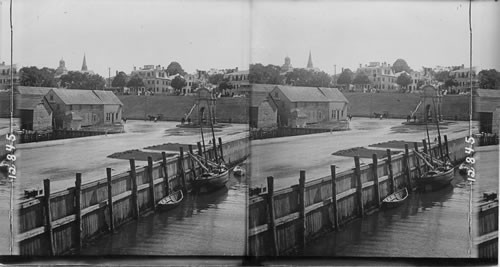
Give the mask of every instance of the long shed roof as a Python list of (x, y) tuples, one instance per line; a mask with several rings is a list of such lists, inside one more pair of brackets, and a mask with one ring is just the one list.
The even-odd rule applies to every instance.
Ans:
[(341, 92), (337, 88), (315, 87), (288, 86), (287, 86), (279, 85), (278, 87), (285, 96), (292, 102), (344, 102), (348, 103), (349, 102)]

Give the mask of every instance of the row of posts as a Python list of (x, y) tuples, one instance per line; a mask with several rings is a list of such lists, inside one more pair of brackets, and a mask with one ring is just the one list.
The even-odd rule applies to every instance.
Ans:
[[(277, 229), (274, 202), (274, 179), (272, 175), (267, 178), (267, 191), (268, 231), (270, 235), (272, 255), (279, 256), (280, 252), (277, 240)], [(306, 174), (305, 170), (300, 170), (299, 177), (298, 207), (299, 213), (299, 217), (297, 223), (299, 231), (299, 236), (298, 247), (299, 251), (304, 252), (306, 245), (306, 228), (305, 195), (305, 186)], [(363, 189), (361, 177), (360, 162), (359, 156), (355, 156), (354, 161), (355, 165), (354, 174), (356, 193), (356, 197), (358, 205), (358, 216), (363, 217), (365, 213), (363, 194)], [(333, 218), (331, 222), (332, 229), (339, 229), (339, 223), (336, 182), (336, 165), (330, 165), (331, 175), (331, 188), (332, 196), (331, 198)], [(382, 203), (380, 193), (378, 171), (378, 159), (377, 154), (372, 154), (372, 171), (376, 203), (374, 208), (380, 208)], [(405, 151), (403, 157), (403, 174), (408, 188), (412, 191), (413, 187), (411, 179), (411, 174), (409, 150), (408, 144), (405, 144)], [(388, 178), (390, 185), (390, 194), (394, 193), (396, 189), (395, 179), (392, 167), (391, 149), (386, 149), (387, 155), (386, 164), (388, 171)], [(418, 157), (415, 157), (417, 160), (416, 170), (419, 177), (423, 174)], [(447, 136), (445, 134), (444, 138), (446, 155), (449, 155)], [(418, 143), (414, 141), (414, 148), (418, 153)], [(427, 148), (425, 140), (423, 140), (424, 150), (427, 153)], [(439, 149), (441, 152), (441, 157), (443, 157), (441, 143), (439, 141)]]
[[(51, 192), (50, 183), (50, 178), (43, 181), (44, 187), (43, 207), (45, 215), (45, 230), (49, 246), (49, 255), (52, 256), (56, 255), (56, 251), (54, 243), (53, 232), (53, 224), (50, 203), (50, 196)], [(80, 251), (82, 247), (82, 206), (81, 202), (82, 182), (82, 173), (76, 173), (74, 200), (75, 210), (75, 219), (76, 229), (74, 238), (75, 242), (76, 250)], [(129, 173), (131, 180), (132, 215), (134, 219), (138, 219), (140, 215), (138, 196), (138, 187), (137, 180), (135, 159), (129, 159), (130, 169)], [(112, 183), (112, 168), (106, 168), (107, 184), (107, 202), (109, 219), (108, 230), (111, 234), (115, 231), (113, 206)], [(152, 210), (155, 211), (158, 202), (155, 198), (155, 189), (153, 175), (153, 160), (151, 156), (148, 156), (148, 165), (145, 170), (148, 176), (150, 201)], [(187, 188), (186, 183), (186, 171), (183, 164), (184, 154), (183, 147), (179, 147), (180, 154), (177, 162), (178, 170), (177, 175), (181, 178), (182, 190), (186, 192)], [(166, 153), (162, 151), (162, 160), (161, 167), (163, 171), (163, 182), (165, 185), (166, 195), (170, 193), (170, 188), (167, 167), (167, 160)], [(223, 160), (222, 138), (218, 138), (219, 146), (217, 149), (215, 138), (213, 138), (213, 151), (215, 158)], [(205, 157), (208, 151), (202, 150), (202, 146), (199, 141), (197, 144), (198, 150), (198, 154), (201, 158), (205, 151)], [(196, 174), (195, 163), (191, 159), (190, 164), (191, 171)], [(193, 146), (189, 145), (189, 152), (193, 155)], [(217, 156), (220, 152), (220, 157)]]

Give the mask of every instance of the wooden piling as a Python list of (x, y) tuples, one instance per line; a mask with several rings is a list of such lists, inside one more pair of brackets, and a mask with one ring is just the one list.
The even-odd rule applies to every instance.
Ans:
[(55, 248), (53, 238), (53, 234), (52, 219), (50, 203), (50, 179), (45, 179), (44, 182), (44, 199), (45, 221), (45, 231), (47, 235), (48, 245), (49, 243), (49, 256), (54, 256), (55, 254)]
[[(191, 156), (188, 158), (190, 158), (189, 163), (190, 161), (190, 167), (192, 175), (191, 177), (194, 179), (196, 176), (197, 175), (196, 171), (195, 164)], [(193, 154), (193, 150), (192, 145), (188, 145), (189, 152), (192, 156)]]
[(447, 135), (444, 135), (445, 150), (446, 154), (446, 158), (450, 159), (449, 158), (449, 145), (447, 137)]
[(215, 137), (213, 138), (212, 139), (213, 147), (213, 151), (216, 164), (217, 163), (219, 163), (219, 161), (217, 149), (217, 145)]
[(407, 185), (410, 190), (412, 189), (411, 178), (411, 168), (409, 152), (409, 148), (408, 144), (405, 144), (405, 152), (404, 156), (405, 168), (405, 175), (407, 179)]
[(270, 177), (267, 177), (267, 207), (269, 219), (268, 222), (270, 238), (271, 242), (272, 256), (278, 256), (279, 254), (279, 250), (278, 248), (277, 237), (275, 220), (274, 201), (274, 181), (273, 183), (274, 178), (272, 176), (268, 176)]
[(82, 240), (81, 236), (82, 232), (82, 225), (81, 204), (81, 190), (82, 182), (81, 178), (82, 174), (80, 173), (76, 173), (75, 188), (75, 223), (76, 227), (75, 236), (75, 243), (77, 251), (80, 251), (82, 247)]
[(130, 177), (132, 186), (132, 190), (131, 194), (132, 198), (132, 207), (133, 213), (135, 218), (138, 219), (140, 214), (139, 212), (138, 197), (138, 190), (136, 174), (135, 161), (135, 159), (131, 159), (129, 160), (130, 164)]
[(148, 165), (147, 169), (149, 185), (149, 191), (151, 203), (152, 203), (151, 206), (154, 212), (155, 209), (156, 211), (156, 203), (157, 205), (155, 198), (155, 189), (153, 173), (153, 160), (151, 156), (148, 156)]
[(389, 149), (386, 150), (387, 154), (387, 163), (389, 179), (391, 182), (391, 193), (394, 193), (396, 188), (395, 187), (395, 181), (393, 173), (392, 163), (391, 154), (391, 150)]
[(428, 142), (424, 139), (422, 140), (423, 146), (423, 152), (427, 154), (428, 154), (427, 143)]
[(336, 168), (335, 164), (330, 166), (331, 170), (331, 175), (332, 181), (331, 179), (332, 193), (332, 211), (333, 215), (332, 218), (333, 222), (332, 223), (332, 227), (338, 230), (339, 226), (338, 213), (337, 201), (336, 194)]
[(185, 175), (186, 177), (186, 175), (183, 162), (184, 160), (184, 156), (183, 147), (179, 147), (180, 154), (179, 157), (179, 173), (181, 176), (181, 178), (182, 186), (185, 193), (187, 191), (186, 182)]
[(300, 237), (299, 242), (299, 248), (301, 252), (304, 252), (305, 248), (306, 238), (306, 229), (305, 208), (305, 170), (300, 170), (299, 185), (299, 196), (298, 201), (299, 219), (298, 221), (299, 225), (298, 229), (300, 233), (299, 234)]
[(164, 181), (166, 194), (164, 195), (168, 195), (170, 193), (169, 182), (167, 167), (166, 152), (162, 152), (162, 165), (164, 176)]
[(359, 208), (359, 213), (360, 217), (363, 217), (364, 215), (364, 209), (362, 191), (362, 185), (361, 176), (360, 165), (359, 156), (355, 156), (354, 158), (355, 164), (355, 171), (356, 185), (357, 197)]
[(223, 149), (222, 143), (222, 139), (220, 136), (218, 139), (219, 143), (220, 153), (220, 158), (222, 162), (224, 162)]
[(377, 154), (374, 153), (372, 156), (372, 171), (374, 186), (375, 195), (376, 203), (377, 208), (380, 208), (381, 204), (380, 197), (379, 183), (378, 170), (378, 161)]
[(202, 147), (200, 142), (197, 142), (198, 154), (200, 157), (201, 158), (203, 158), (203, 152)]
[(112, 234), (114, 231), (114, 224), (113, 207), (113, 203), (112, 196), (113, 198), (112, 191), (112, 169), (110, 168), (106, 168), (107, 180), (107, 186), (108, 200), (108, 204), (109, 224), (109, 230)]
[(442, 147), (441, 137), (442, 136), (438, 135), (438, 142), (440, 157), (441, 160), (443, 160), (444, 155)]
[[(420, 162), (420, 158), (418, 156), (414, 157), (416, 158), (417, 171), (418, 177), (421, 177), (422, 175), (422, 171)], [(419, 152), (418, 147), (418, 143), (416, 142), (414, 142), (414, 149), (417, 153)]]

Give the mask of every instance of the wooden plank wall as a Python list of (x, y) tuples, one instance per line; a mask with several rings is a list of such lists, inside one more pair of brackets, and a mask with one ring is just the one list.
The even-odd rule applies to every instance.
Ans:
[[(135, 175), (137, 192), (135, 192), (131, 171), (112, 175), (109, 168), (109, 177), (81, 185), (81, 174), (77, 174), (75, 186), (61, 191), (49, 193), (47, 201), (46, 195), (24, 201), (18, 205), (19, 223), (19, 232), (16, 238), (19, 248), (20, 255), (62, 255), (77, 252), (83, 244), (103, 234), (107, 233), (147, 212), (154, 210), (154, 204), (151, 192), (154, 192), (154, 198), (156, 202), (167, 195), (165, 181), (168, 180), (170, 189), (183, 184), (181, 177), (178, 172), (178, 164), (179, 156), (166, 159), (166, 168), (168, 176), (166, 180), (162, 161), (152, 163), (152, 172), (148, 171), (148, 165), (135, 168)], [(226, 162), (232, 163), (242, 160), (248, 156), (248, 139), (244, 138), (223, 144), (221, 138), (218, 145), (222, 144), (223, 156)], [(186, 172), (186, 187), (190, 190), (190, 182), (194, 177), (189, 158), (185, 152), (182, 163)], [(215, 155), (212, 149), (207, 147), (207, 153)], [(137, 204), (139, 215), (134, 211)], [(221, 156), (219, 145), (217, 156)], [(51, 216), (47, 220), (47, 210)], [(193, 167), (199, 172), (199, 166)], [(110, 213), (110, 205), (112, 205), (112, 213)], [(111, 196), (107, 195), (110, 190)], [(110, 198), (112, 203), (108, 203)], [(45, 203), (49, 203), (48, 207)]]
[[(372, 163), (359, 166), (359, 171), (352, 169), (336, 174), (332, 170), (332, 175), (309, 181), (304, 185), (304, 211), (301, 211), (300, 188), (298, 184), (290, 187), (272, 192), (273, 205), (269, 205), (268, 191), (249, 198), (248, 217), (249, 226), (248, 237), (249, 256), (276, 256), (272, 254), (276, 250), (276, 255), (286, 255), (303, 251), (304, 243), (314, 239), (325, 232), (335, 230), (336, 223), (343, 225), (354, 219), (379, 208), (380, 201), (393, 192), (391, 173), (394, 179), (394, 188), (397, 189), (404, 186), (413, 187), (415, 179), (418, 175), (417, 157), (413, 151), (408, 149), (408, 155), (404, 152), (391, 156), (390, 169), (387, 158), (377, 159), (375, 169)], [(463, 138), (448, 143), (450, 156), (455, 163), (465, 159), (465, 143)], [(439, 155), (440, 151), (437, 144), (430, 149), (434, 155)], [(376, 199), (375, 182), (378, 179), (379, 199)], [(273, 215), (274, 222), (270, 222), (270, 214)], [(335, 188), (335, 197), (332, 198), (332, 192)], [(305, 214), (304, 219), (301, 218), (301, 212)], [(335, 186), (331, 183), (334, 176)], [(274, 212), (268, 212), (271, 206)], [(413, 143), (407, 146), (413, 148)], [(422, 161), (419, 166), (424, 166)], [(330, 167), (335, 170), (335, 165)]]

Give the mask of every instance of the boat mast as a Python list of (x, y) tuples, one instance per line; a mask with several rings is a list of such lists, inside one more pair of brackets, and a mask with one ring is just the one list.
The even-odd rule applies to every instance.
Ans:
[(198, 115), (200, 115), (200, 119), (199, 120), (200, 124), (200, 128), (202, 141), (203, 149), (203, 153), (205, 161), (205, 164), (207, 164), (206, 146), (205, 145), (203, 129), (203, 117), (201, 113)]
[[(429, 134), (428, 125), (428, 115), (426, 111), (425, 113), (425, 119), (426, 131), (429, 147), (429, 154), (431, 161), (431, 165), (433, 162), (432, 158), (431, 143)], [(427, 112), (427, 107), (426, 110)]]
[(436, 107), (435, 102), (433, 97), (433, 105), (436, 121), (437, 128), (438, 134), (439, 149), (441, 158), (442, 161), (443, 157), (443, 153), (441, 145), (441, 139), (439, 123), (438, 116), (436, 111)]
[[(218, 165), (219, 161), (219, 160), (217, 156), (216, 138), (215, 137), (213, 125), (213, 119), (215, 118), (212, 118), (211, 106), (210, 105), (208, 106), (209, 110), (209, 114), (211, 130), (213, 139), (213, 147), (215, 156), (215, 160)], [(211, 99), (210, 102), (212, 102)]]

